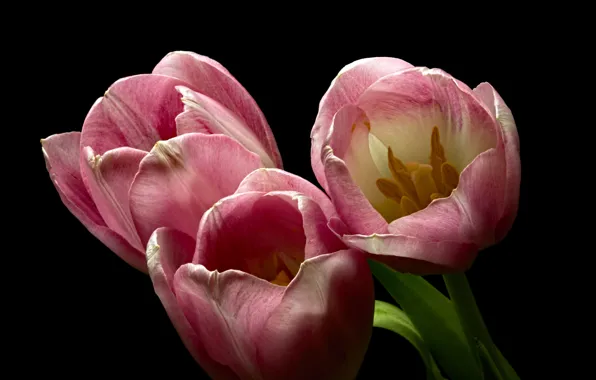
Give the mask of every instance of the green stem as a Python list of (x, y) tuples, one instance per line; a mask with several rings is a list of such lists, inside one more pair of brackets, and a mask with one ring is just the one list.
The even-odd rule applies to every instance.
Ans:
[(498, 377), (506, 379), (519, 379), (517, 376), (513, 377), (505, 375), (512, 374), (504, 370), (500, 357), (487, 329), (464, 272), (463, 273), (447, 274), (443, 276), (448, 291), (471, 349), (478, 361), (480, 359), (476, 339), (481, 342), (498, 369)]

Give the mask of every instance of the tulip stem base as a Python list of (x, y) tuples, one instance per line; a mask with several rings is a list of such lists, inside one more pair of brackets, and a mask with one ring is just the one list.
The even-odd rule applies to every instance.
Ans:
[[(465, 273), (456, 273), (452, 274), (447, 274), (443, 276), (449, 294), (471, 349), (479, 362), (482, 354), (489, 356), (495, 366), (487, 369), (498, 370), (498, 373), (492, 374), (499, 379), (519, 379), (513, 370), (510, 366), (498, 351), (492, 340), (475, 300), (473, 293), (466, 277)], [(486, 350), (483, 353), (479, 352), (480, 349)]]

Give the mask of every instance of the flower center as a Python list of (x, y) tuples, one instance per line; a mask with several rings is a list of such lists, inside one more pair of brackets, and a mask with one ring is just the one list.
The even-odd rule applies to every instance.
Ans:
[(434, 126), (431, 137), (431, 152), (429, 157), (430, 165), (414, 162), (409, 162), (405, 164), (394, 155), (392, 149), (388, 146), (388, 166), (393, 178), (381, 178), (376, 181), (377, 188), (388, 198), (397, 202), (397, 218), (409, 215), (428, 206), (432, 200), (449, 196), (459, 183), (459, 174), (453, 165), (447, 162), (444, 149), (440, 142), (438, 127)]
[(261, 258), (246, 261), (248, 272), (256, 276), (266, 280), (276, 285), (287, 286), (299, 271), (302, 260), (297, 259), (283, 252), (278, 252), (268, 256), (265, 259)]

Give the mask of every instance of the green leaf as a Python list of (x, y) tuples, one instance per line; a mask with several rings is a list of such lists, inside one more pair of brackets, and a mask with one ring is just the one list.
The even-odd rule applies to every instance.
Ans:
[(492, 380), (504, 380), (496, 364), (488, 351), (486, 347), (480, 340), (476, 340), (476, 342), (482, 363), (484, 367), (489, 370), (483, 372), (489, 374), (488, 378)]
[(402, 308), (418, 331), (434, 357), (449, 378), (454, 379), (483, 379), (482, 371), (474, 357), (466, 339), (451, 301), (424, 279), (418, 276), (396, 272), (384, 264), (369, 260), (369, 265), (374, 275)]
[(416, 328), (405, 313), (397, 307), (388, 303), (376, 299), (375, 304), (374, 319), (373, 326), (375, 327), (387, 329), (400, 335), (410, 342), (419, 352), (426, 367), (427, 375), (427, 379), (432, 380), (445, 380), (442, 376), (428, 348)]
[(500, 365), (501, 370), (505, 373), (504, 374), (505, 378), (511, 380), (520, 380), (520, 379), (516, 372), (507, 360), (502, 354), (496, 345), (495, 348), (497, 357), (495, 359)]

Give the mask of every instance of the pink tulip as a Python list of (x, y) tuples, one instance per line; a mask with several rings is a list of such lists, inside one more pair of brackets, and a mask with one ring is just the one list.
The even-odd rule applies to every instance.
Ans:
[(357, 61), (345, 67), (332, 83), (322, 100), (312, 133), (311, 161), (316, 177), (332, 199), (340, 217), (330, 223), (347, 245), (364, 250), (399, 271), (423, 274), (466, 270), (471, 265), (478, 251), (501, 240), (508, 232), (517, 214), (520, 180), (519, 138), (511, 112), (497, 92), (487, 83), (481, 84), (473, 90), (443, 71), (413, 66), (401, 60), (392, 58), (372, 58)]
[(349, 249), (327, 228), (327, 219), (336, 215), (330, 200), (313, 185), (298, 177), (276, 169), (258, 169), (245, 178), (236, 193), (219, 201), (203, 215), (195, 242), (192, 236), (171, 228), (159, 228), (153, 233), (147, 248), (148, 268), (156, 291), (184, 343), (197, 362), (215, 379), (354, 379), (364, 358), (371, 334), (374, 305), (373, 282), (362, 251)]
[[(87, 229), (129, 264), (146, 272), (145, 247), (152, 232), (159, 227), (172, 227), (194, 236), (202, 213), (222, 197), (232, 194), (245, 176), (259, 166), (281, 167), (282, 163), (272, 132), (258, 106), (249, 94), (222, 65), (209, 58), (188, 52), (174, 52), (162, 59), (151, 74), (137, 75), (117, 80), (92, 107), (84, 122), (82, 131), (57, 134), (42, 140), (43, 151), (49, 173), (62, 201)], [(194, 207), (187, 207), (192, 200)]]

